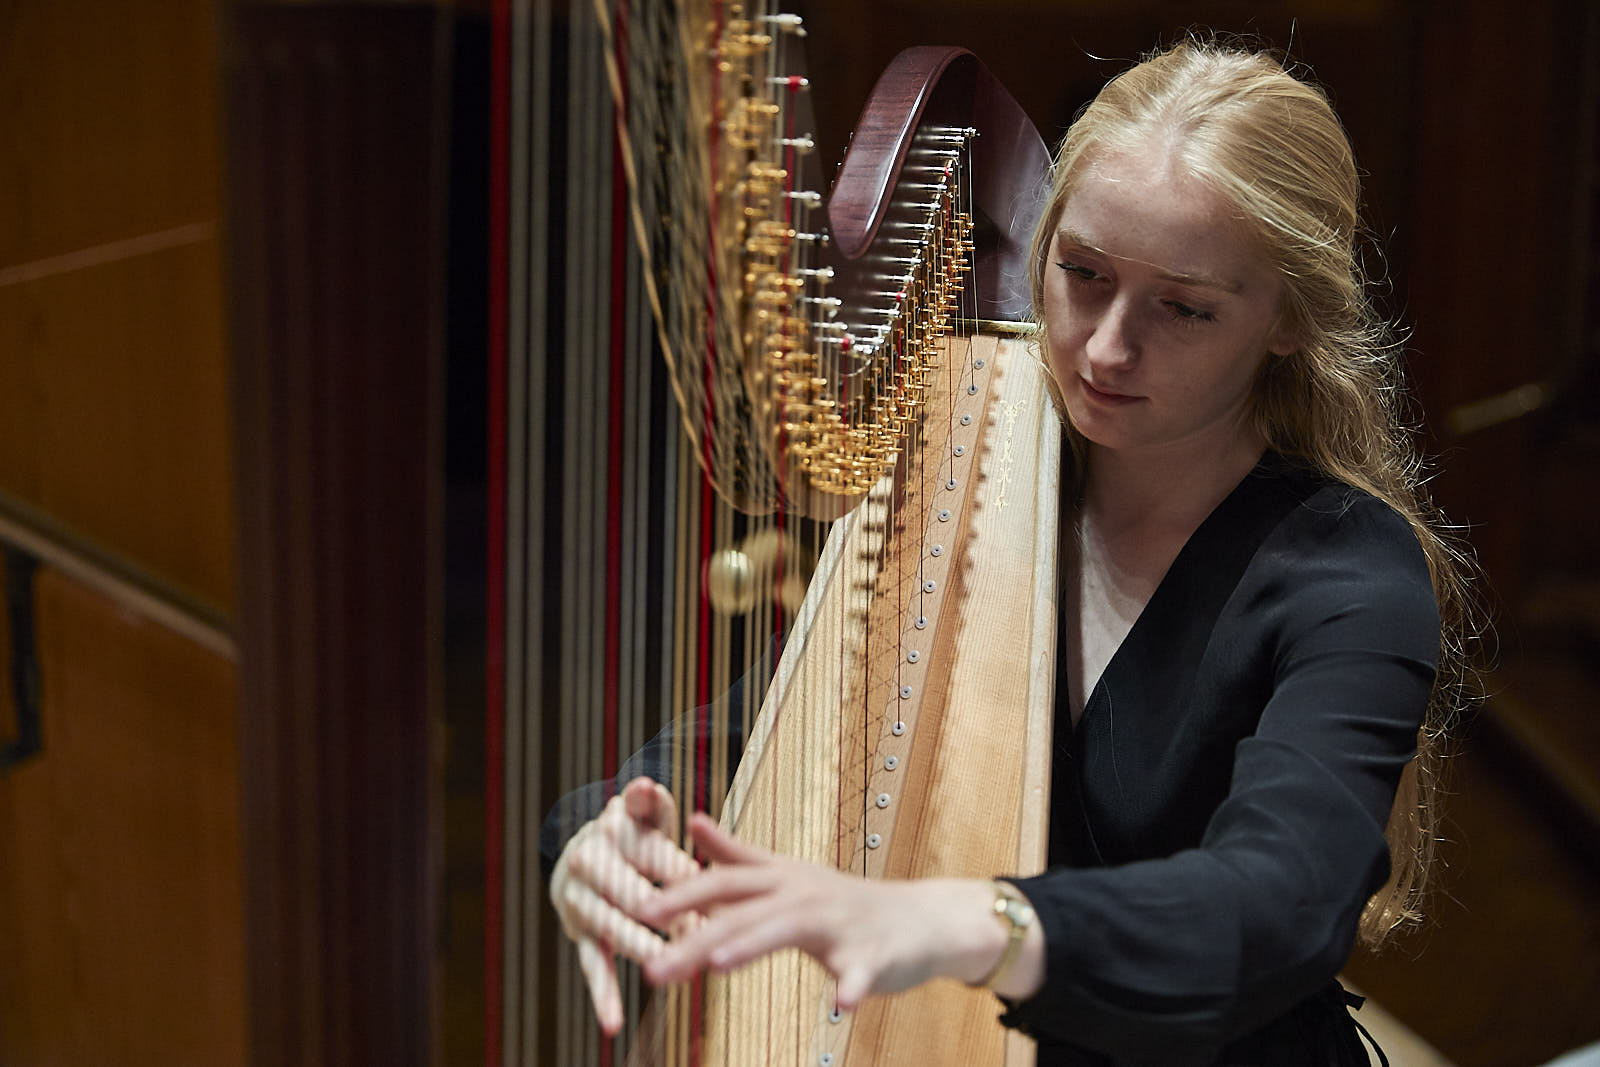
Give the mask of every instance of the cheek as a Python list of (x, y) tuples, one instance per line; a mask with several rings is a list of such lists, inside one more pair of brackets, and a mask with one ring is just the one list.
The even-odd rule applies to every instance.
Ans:
[(1060, 385), (1071, 380), (1077, 373), (1076, 360), (1073, 354), (1080, 346), (1080, 342), (1073, 337), (1070, 325), (1060, 314), (1046, 318), (1043, 352), (1044, 362)]
[(1047, 338), (1047, 361), (1053, 366), (1059, 366), (1071, 360), (1073, 351), (1083, 343), (1084, 315), (1074, 313), (1070, 296), (1063, 282), (1055, 281), (1046, 291), (1046, 303), (1044, 316)]
[(1230, 355), (1218, 356), (1211, 373), (1191, 377), (1186, 384), (1199, 404), (1232, 406), (1248, 402), (1266, 357), (1252, 353), (1248, 354), (1236, 352)]

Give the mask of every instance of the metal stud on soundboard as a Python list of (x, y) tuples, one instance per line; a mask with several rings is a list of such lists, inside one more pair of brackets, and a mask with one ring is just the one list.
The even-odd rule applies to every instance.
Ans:
[(939, 544), (934, 544), (930, 550), (930, 554), (935, 557), (943, 556), (943, 546)]
[(896, 769), (899, 761), (898, 756), (890, 755), (884, 760), (884, 766), (887, 771), (892, 771)]
[(891, 799), (889, 793), (880, 793), (876, 799), (876, 806), (882, 810), (888, 807)]

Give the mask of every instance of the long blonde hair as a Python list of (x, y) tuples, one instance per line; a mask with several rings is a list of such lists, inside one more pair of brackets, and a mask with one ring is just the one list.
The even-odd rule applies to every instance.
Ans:
[[(1300, 344), (1292, 354), (1264, 358), (1250, 402), (1253, 423), (1269, 447), (1382, 499), (1409, 521), (1427, 557), (1442, 627), (1438, 672), (1413, 759), (1404, 772), (1386, 831), (1391, 858), (1391, 878), (1366, 904), (1358, 931), (1362, 944), (1375, 949), (1398, 929), (1421, 920), (1420, 902), (1434, 865), (1446, 743), (1470, 691), (1469, 645), (1479, 626), (1469, 580), (1476, 570), (1422, 489), (1421, 459), (1411, 438), (1395, 334), (1374, 306), (1358, 251), (1360, 184), (1348, 138), (1322, 90), (1289, 74), (1271, 54), (1191, 39), (1145, 59), (1107, 84), (1072, 125), (1057, 154), (1049, 202), (1032, 247), (1032, 292), (1037, 321), (1043, 323), (1045, 273), (1055, 226), (1085, 167), (1101, 152), (1135, 148), (1158, 136), (1188, 172), (1207, 182), (1236, 207), (1283, 280), (1282, 312)], [(1068, 424), (1068, 435), (1081, 472), (1083, 442)]]

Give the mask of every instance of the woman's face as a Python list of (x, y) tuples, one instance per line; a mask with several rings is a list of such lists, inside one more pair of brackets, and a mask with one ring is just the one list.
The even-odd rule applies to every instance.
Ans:
[(1204, 183), (1180, 171), (1159, 148), (1107, 153), (1091, 160), (1059, 217), (1045, 268), (1045, 313), (1050, 359), (1074, 426), (1092, 443), (1109, 449), (1193, 456), (1236, 445), (1251, 434), (1247, 407), (1254, 377), (1266, 354), (1291, 352), (1294, 340), (1279, 322), (1280, 281), (1230, 206)]

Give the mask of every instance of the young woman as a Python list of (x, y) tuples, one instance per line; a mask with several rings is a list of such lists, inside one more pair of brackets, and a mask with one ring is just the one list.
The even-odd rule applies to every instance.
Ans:
[(1356, 250), (1359, 186), (1348, 142), (1324, 95), (1266, 56), (1189, 42), (1151, 58), (1109, 83), (1070, 130), (1057, 157), (1051, 201), (1034, 244), (1033, 287), (1042, 350), (1064, 413), (1071, 456), (1063, 500), (1062, 667), (1052, 788), (1050, 870), (1034, 878), (876, 883), (772, 855), (734, 841), (702, 815), (690, 821), (704, 870), (653, 828), (670, 824), (671, 800), (654, 782), (636, 781), (566, 848), (552, 894), (579, 947), (602, 1025), (621, 1022), (607, 947), (638, 959), (656, 983), (734, 967), (786, 945), (807, 950), (837, 976), (841, 1007), (943, 975), (991, 988), (1009, 1003), (1005, 1021), (1038, 1037), (1041, 1063), (1367, 1063), (1335, 977), (1359, 936), (1374, 946), (1411, 917), (1428, 870), (1439, 737), (1462, 692), (1463, 568), (1418, 490), (1416, 457), (1402, 426), (1395, 344), (1369, 303)]

